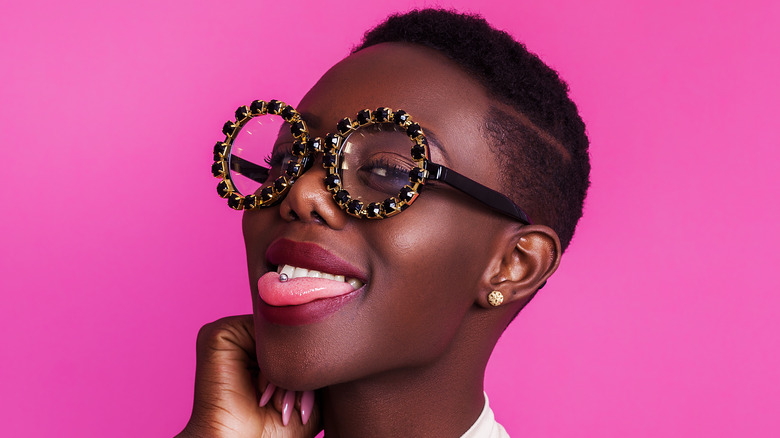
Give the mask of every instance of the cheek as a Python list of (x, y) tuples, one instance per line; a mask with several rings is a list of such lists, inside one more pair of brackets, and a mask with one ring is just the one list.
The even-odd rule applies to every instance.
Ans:
[(257, 223), (257, 213), (253, 212), (245, 212), (242, 219), (242, 231), (247, 262), (248, 271), (251, 279), (253, 267), (257, 265), (258, 254), (259, 250), (258, 240), (262, 238), (262, 234), (257, 232), (260, 228)]
[(242, 234), (244, 239), (248, 279), (250, 284), (249, 287), (253, 308), (256, 309), (257, 301), (256, 285), (252, 285), (252, 279), (257, 278), (257, 274), (253, 275), (253, 271), (258, 265), (259, 249), (258, 241), (262, 236), (256, 231), (260, 229), (257, 225), (257, 212), (254, 211), (250, 212), (244, 212), (242, 219)]
[[(474, 277), (477, 270), (474, 262), (478, 262), (480, 249), (478, 231), (469, 225), (468, 214), (454, 221), (451, 217), (435, 217), (416, 227), (404, 227), (388, 237), (385, 246), (389, 260), (397, 260), (397, 275), (428, 279), (438, 285), (453, 280), (461, 281)], [(464, 288), (468, 285), (460, 283)]]
[(251, 284), (265, 272), (265, 252), (275, 234), (271, 231), (274, 229), (273, 220), (279, 213), (272, 208), (270, 209), (255, 210), (248, 212), (244, 212), (242, 220), (242, 231), (245, 247), (248, 277), (250, 280), (250, 286), (252, 293), (252, 299), (255, 304), (257, 288), (257, 284)]
[(434, 198), (422, 199), (403, 213), (407, 217), (399, 217), (399, 222), (392, 222), (383, 235), (383, 242), (374, 242), (387, 253), (385, 260), (397, 261), (397, 267), (391, 266), (397, 275), (428, 279), (425, 283), (442, 284), (457, 284), (459, 290), (471, 288), (476, 285), (489, 260), (490, 247), (490, 238), (493, 228), (494, 218), (459, 197), (441, 195)]
[(264, 258), (264, 252), (274, 235), (271, 231), (274, 228), (273, 221), (278, 215), (278, 210), (274, 208), (258, 209), (250, 211), (245, 211), (242, 218), (242, 231), (248, 263), (255, 263), (255, 267), (261, 265)]
[[(371, 300), (376, 307), (371, 313), (375, 318), (375, 327), (383, 327), (394, 334), (390, 341), (398, 346), (395, 351), (409, 352), (410, 357), (428, 360), (442, 353), (457, 335), (466, 314), (473, 306), (481, 278), (488, 260), (484, 223), (478, 226), (480, 214), (455, 208), (451, 204), (433, 208), (419, 208), (417, 215), (414, 209), (417, 205), (404, 212), (407, 217), (388, 220), (387, 227), (383, 227), (382, 239), (373, 243), (376, 250), (375, 261), (377, 265), (373, 270), (377, 284), (372, 290), (375, 295)], [(440, 213), (432, 215), (431, 211)]]

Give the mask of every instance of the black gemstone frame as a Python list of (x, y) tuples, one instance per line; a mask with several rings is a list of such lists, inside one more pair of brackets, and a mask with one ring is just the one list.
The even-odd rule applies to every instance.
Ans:
[[(225, 136), (225, 140), (216, 142), (213, 153), (212, 175), (221, 180), (217, 186), (217, 191), (220, 197), (226, 198), (229, 206), (234, 209), (238, 210), (272, 206), (282, 199), (292, 184), (306, 169), (306, 163), (308, 155), (306, 148), (299, 146), (306, 143), (309, 137), (308, 128), (298, 112), (291, 106), (277, 100), (266, 101), (256, 100), (248, 106), (240, 106), (235, 113), (235, 121), (227, 121), (223, 126), (222, 131)], [(288, 162), (285, 174), (281, 175), (275, 179), (274, 183), (264, 188), (259, 194), (243, 195), (236, 187), (230, 172), (231, 168), (235, 169), (237, 163), (259, 169), (263, 168), (231, 154), (233, 143), (242, 127), (253, 118), (266, 115), (279, 115), (289, 126), (294, 139), (293, 156)], [(264, 177), (260, 182), (266, 182)]]
[[(326, 173), (325, 185), (336, 203), (349, 215), (363, 219), (381, 219), (394, 216), (409, 207), (416, 199), (428, 176), (426, 165), (430, 157), (427, 141), (420, 126), (412, 121), (411, 117), (403, 110), (394, 111), (384, 106), (373, 111), (365, 109), (358, 112), (355, 120), (346, 117), (337, 123), (337, 134), (329, 134), (325, 137), (323, 163)], [(409, 183), (403, 186), (396, 196), (389, 197), (382, 201), (366, 203), (353, 197), (342, 187), (340, 167), (343, 156), (343, 150), (347, 137), (357, 129), (376, 124), (386, 124), (392, 123), (404, 129), (411, 141), (410, 154), (416, 165), (410, 172)]]
[[(443, 182), (495, 210), (527, 225), (532, 223), (528, 215), (516, 204), (506, 196), (444, 166), (431, 162), (428, 142), (422, 128), (403, 110), (394, 111), (383, 106), (373, 111), (365, 109), (358, 112), (355, 120), (346, 117), (337, 123), (337, 134), (328, 134), (323, 138), (310, 139), (308, 129), (300, 115), (293, 107), (276, 100), (266, 101), (256, 100), (249, 107), (241, 106), (236, 111), (236, 120), (226, 122), (222, 129), (227, 138), (215, 145), (212, 174), (221, 180), (217, 187), (218, 195), (228, 199), (228, 205), (237, 210), (267, 207), (274, 205), (281, 200), (294, 182), (299, 177), (310, 167), (311, 156), (316, 153), (323, 153), (322, 165), (326, 171), (325, 184), (335, 203), (349, 215), (363, 219), (381, 219), (391, 217), (411, 206), (428, 180)], [(357, 129), (368, 125), (392, 123), (404, 129), (411, 142), (410, 154), (416, 165), (409, 173), (409, 184), (403, 186), (397, 195), (388, 198), (381, 202), (366, 203), (354, 198), (342, 187), (340, 167), (346, 138)], [(246, 168), (261, 167), (230, 154), (233, 142), (241, 128), (252, 118), (267, 114), (280, 115), (289, 125), (295, 139), (292, 150), (292, 156), (287, 165), (285, 173), (261, 191), (259, 198), (253, 194), (244, 196), (235, 187), (230, 174), (230, 164), (239, 162)]]

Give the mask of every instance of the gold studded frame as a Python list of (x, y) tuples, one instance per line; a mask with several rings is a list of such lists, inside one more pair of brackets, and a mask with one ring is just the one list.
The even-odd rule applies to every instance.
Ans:
[[(349, 118), (342, 119), (337, 125), (337, 134), (330, 134), (325, 138), (324, 145), (323, 166), (326, 170), (325, 185), (336, 203), (350, 215), (358, 218), (379, 219), (394, 216), (409, 207), (416, 199), (429, 174), (426, 169), (430, 156), (427, 140), (420, 125), (414, 123), (409, 115), (403, 110), (394, 111), (385, 107), (381, 107), (373, 111), (366, 109), (358, 112), (354, 121)], [(348, 192), (342, 188), (339, 160), (343, 157), (342, 148), (348, 136), (357, 129), (371, 125), (392, 123), (404, 129), (411, 142), (411, 156), (416, 165), (409, 173), (409, 184), (403, 186), (396, 196), (390, 197), (381, 202), (372, 202), (367, 204), (360, 200), (352, 198)]]
[[(241, 106), (236, 110), (235, 120), (224, 123), (222, 130), (226, 140), (216, 142), (214, 149), (214, 162), (212, 166), (212, 174), (221, 181), (216, 185), (219, 196), (226, 199), (230, 207), (237, 210), (250, 210), (274, 205), (284, 197), (292, 184), (306, 170), (310, 156), (318, 152), (323, 154), (322, 164), (326, 171), (325, 184), (335, 203), (348, 214), (357, 218), (380, 219), (394, 216), (409, 207), (416, 199), (429, 174), (427, 167), (430, 157), (428, 143), (421, 127), (403, 110), (394, 111), (383, 106), (373, 111), (365, 109), (357, 113), (355, 120), (344, 118), (337, 125), (337, 134), (329, 134), (324, 138), (309, 139), (308, 128), (298, 112), (291, 106), (276, 100), (267, 101), (256, 100), (249, 106)], [(379, 202), (366, 203), (351, 196), (342, 186), (339, 168), (342, 157), (342, 148), (347, 137), (358, 128), (376, 124), (392, 123), (404, 129), (410, 140), (410, 154), (416, 166), (409, 172), (409, 182), (400, 189), (398, 194)], [(276, 178), (274, 182), (260, 190), (259, 194), (241, 194), (231, 178), (231, 161), (241, 159), (231, 155), (233, 143), (240, 130), (252, 118), (269, 114), (279, 115), (288, 123), (295, 140), (292, 151), (292, 157), (288, 163), (284, 174)]]
[[(235, 120), (226, 122), (222, 129), (225, 139), (216, 143), (213, 152), (212, 175), (220, 180), (217, 186), (217, 191), (220, 197), (226, 198), (229, 206), (237, 210), (249, 210), (259, 207), (267, 207), (275, 204), (282, 199), (295, 179), (299, 177), (305, 170), (305, 161), (308, 154), (306, 144), (309, 137), (308, 128), (298, 112), (291, 106), (277, 100), (266, 101), (256, 100), (248, 106), (244, 105), (238, 108), (235, 113)], [(231, 169), (235, 169), (239, 158), (231, 155), (234, 140), (243, 126), (253, 118), (266, 115), (279, 115), (288, 125), (295, 139), (292, 152), (292, 157), (288, 163), (284, 174), (276, 178), (273, 183), (261, 189), (259, 193), (243, 194), (236, 187), (231, 175)]]
[[(217, 142), (214, 148), (214, 161), (211, 173), (220, 180), (216, 190), (222, 198), (226, 198), (229, 206), (237, 210), (247, 210), (274, 205), (284, 197), (292, 184), (306, 171), (313, 161), (314, 154), (321, 153), (323, 157), (322, 164), (326, 171), (325, 185), (338, 206), (351, 216), (368, 219), (380, 219), (394, 216), (409, 207), (417, 198), (422, 187), (429, 179), (445, 183), (500, 213), (526, 224), (533, 223), (521, 207), (505, 195), (440, 164), (431, 162), (428, 143), (422, 128), (404, 111), (381, 107), (373, 111), (365, 109), (357, 113), (355, 120), (344, 118), (337, 125), (337, 131), (322, 138), (310, 139), (308, 129), (300, 114), (292, 107), (278, 100), (264, 101), (256, 100), (249, 106), (243, 106), (236, 109), (235, 121), (227, 121), (222, 129), (225, 140)], [(354, 199), (342, 185), (339, 162), (343, 157), (342, 149), (348, 135), (365, 125), (392, 123), (403, 129), (410, 140), (412, 158), (416, 165), (409, 173), (409, 182), (400, 189), (399, 193), (380, 202), (365, 203), (358, 199)], [(280, 115), (288, 125), (294, 138), (291, 155), (283, 174), (270, 183), (266, 179), (254, 181), (267, 184), (258, 193), (242, 194), (236, 188), (231, 176), (231, 170), (243, 165), (258, 168), (262, 167), (238, 157), (233, 157), (231, 151), (234, 140), (241, 129), (252, 118), (270, 114)]]

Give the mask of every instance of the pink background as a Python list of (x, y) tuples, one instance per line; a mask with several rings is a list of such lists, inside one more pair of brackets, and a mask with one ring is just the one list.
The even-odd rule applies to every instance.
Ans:
[(592, 144), (593, 182), (585, 217), (557, 275), (505, 333), (488, 369), (487, 388), (497, 416), (513, 436), (542, 437), (768, 437), (780, 434), (780, 277), (778, 273), (778, 192), (780, 8), (777, 1), (590, 1), (507, 2), (341, 1), (237, 1), (214, 3), (173, 1), (4, 2), (0, 8), (0, 140), (4, 157), (0, 243), (0, 436), (172, 436), (185, 424), (191, 407), (195, 335), (200, 325), (225, 315), (250, 312), (239, 216), (216, 197), (210, 150), (222, 124), (239, 104), (275, 96), (296, 103), (316, 79), (389, 12), (436, 4), (481, 12), (489, 21), (523, 41), (565, 77), (588, 125)]

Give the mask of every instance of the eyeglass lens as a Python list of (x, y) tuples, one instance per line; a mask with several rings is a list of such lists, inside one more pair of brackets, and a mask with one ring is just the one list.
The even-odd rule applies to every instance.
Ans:
[(230, 175), (237, 190), (244, 196), (259, 193), (261, 189), (273, 183), (277, 177), (283, 173), (291, 156), (292, 136), (279, 134), (285, 129), (289, 135), (289, 125), (279, 116), (270, 114), (250, 119), (239, 131), (234, 141), (229, 158)]
[(357, 129), (348, 136), (342, 144), (340, 165), (343, 187), (349, 192), (353, 199), (358, 199), (366, 203), (383, 201), (389, 197), (397, 195), (403, 186), (409, 184), (409, 173), (415, 166), (410, 153), (412, 142), (402, 129), (391, 123), (364, 126)]
[[(339, 163), (343, 187), (352, 197), (366, 203), (383, 201), (389, 197), (397, 195), (403, 186), (409, 184), (409, 173), (415, 166), (410, 153), (412, 142), (402, 129), (391, 123), (363, 126), (350, 133), (340, 146), (341, 157)], [(289, 126), (281, 117), (273, 115), (252, 118), (241, 128), (234, 141), (229, 160), (231, 177), (238, 191), (243, 195), (256, 194), (265, 187), (273, 184), (277, 177), (283, 174), (291, 157), (292, 137), (288, 135)]]

